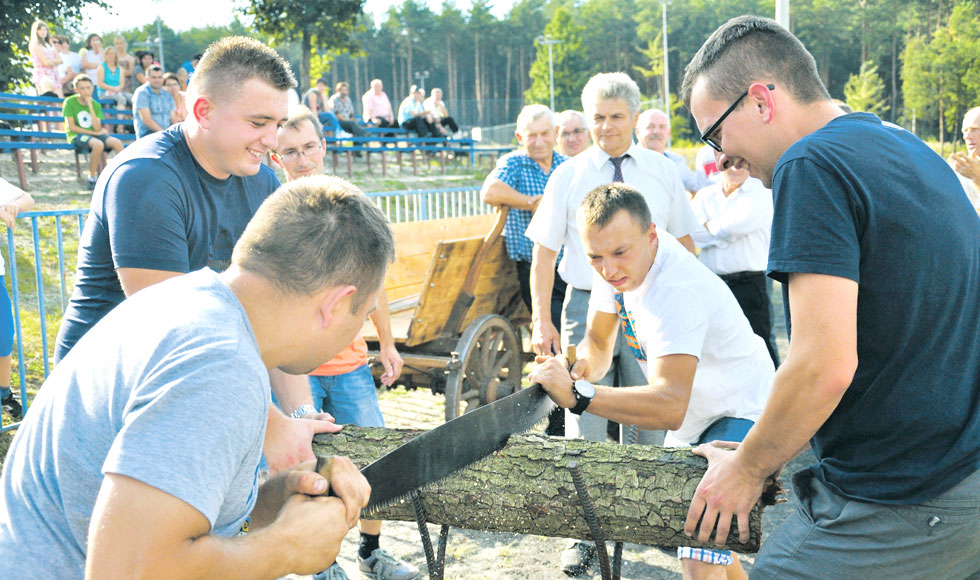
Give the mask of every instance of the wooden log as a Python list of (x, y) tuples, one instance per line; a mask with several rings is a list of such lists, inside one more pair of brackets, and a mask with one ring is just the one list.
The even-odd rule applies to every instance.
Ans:
[[(717, 547), (695, 541), (682, 533), (689, 503), (706, 468), (706, 460), (693, 454), (690, 449), (635, 445), (629, 446), (548, 437), (536, 434), (514, 435), (503, 449), (441, 481), (427, 486), (421, 494), (428, 522), (475, 530), (511, 532), (546, 536), (590, 539), (590, 533), (575, 492), (567, 464), (577, 461), (586, 481), (606, 541), (620, 541), (668, 547), (685, 546)], [(336, 435), (318, 435), (313, 443), (316, 455), (345, 455), (362, 467), (414, 437), (422, 431), (348, 427)], [(761, 516), (764, 505), (773, 505), (780, 490), (778, 482), (771, 478), (759, 503), (750, 514), (750, 541), (740, 544), (734, 520), (726, 548), (741, 552), (757, 552), (761, 542)], [(406, 497), (365, 515), (371, 519), (415, 521), (411, 501)]]

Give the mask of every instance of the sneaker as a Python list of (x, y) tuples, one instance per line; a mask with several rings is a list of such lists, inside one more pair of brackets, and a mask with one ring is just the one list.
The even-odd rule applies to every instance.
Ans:
[(569, 576), (576, 576), (585, 572), (591, 564), (597, 553), (594, 543), (577, 540), (572, 540), (566, 548), (561, 554), (560, 559), (562, 571)]
[(385, 550), (379, 548), (374, 550), (369, 558), (365, 559), (358, 555), (359, 569), (364, 577), (374, 580), (417, 580), (421, 577), (419, 570), (415, 567), (394, 556)]
[(0, 406), (2, 406), (2, 410), (5, 411), (13, 417), (18, 419), (22, 417), (22, 407), (19, 401), (15, 397), (13, 390), (9, 395), (0, 400)]
[(88, 186), (89, 190), (94, 190), (94, 188), (97, 182), (97, 178), (95, 177), (89, 177), (88, 180)]
[(349, 580), (349, 577), (341, 566), (336, 562), (329, 567), (326, 571), (313, 575), (313, 580)]

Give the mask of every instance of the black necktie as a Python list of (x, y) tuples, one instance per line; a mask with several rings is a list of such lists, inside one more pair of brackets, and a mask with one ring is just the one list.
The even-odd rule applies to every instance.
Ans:
[(613, 182), (624, 182), (621, 166), (624, 160), (630, 156), (627, 153), (619, 157), (610, 157), (610, 160), (614, 166), (614, 171)]

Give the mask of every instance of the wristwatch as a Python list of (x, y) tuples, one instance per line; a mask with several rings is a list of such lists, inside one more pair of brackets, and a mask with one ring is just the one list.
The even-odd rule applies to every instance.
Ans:
[(315, 407), (311, 404), (305, 404), (292, 411), (289, 415), (290, 418), (294, 418), (296, 419), (301, 418), (309, 414), (314, 414), (318, 413)]
[(576, 400), (576, 404), (569, 409), (573, 414), (580, 415), (585, 411), (592, 401), (596, 394), (595, 387), (589, 382), (583, 379), (574, 380), (572, 390)]

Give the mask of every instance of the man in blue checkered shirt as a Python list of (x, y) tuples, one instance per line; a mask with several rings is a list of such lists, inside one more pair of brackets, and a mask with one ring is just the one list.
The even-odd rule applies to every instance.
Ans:
[[(552, 112), (547, 106), (535, 104), (524, 107), (518, 117), (515, 134), (522, 149), (502, 156), (483, 184), (481, 195), (484, 202), (496, 206), (506, 206), (510, 208), (504, 227), (504, 235), (508, 256), (516, 262), (522, 298), (531, 311), (530, 276), (533, 242), (523, 234), (543, 195), (545, 186), (550, 175), (567, 157), (555, 151), (556, 141), (556, 129)], [(560, 302), (564, 296), (564, 283), (560, 291), (556, 283), (554, 295), (559, 297), (558, 311), (560, 317)]]
[[(481, 195), (485, 203), (500, 207), (505, 206), (510, 208), (504, 227), (504, 238), (509, 257), (515, 261), (522, 299), (530, 313), (532, 309), (530, 286), (530, 271), (532, 258), (533, 242), (523, 234), (543, 195), (545, 186), (551, 174), (567, 157), (555, 151), (557, 130), (552, 111), (544, 105), (535, 104), (524, 107), (517, 118), (515, 135), (522, 149), (502, 156), (483, 184)], [(553, 320), (560, 320), (565, 291), (565, 284), (556, 272), (551, 304)], [(550, 435), (564, 435), (564, 415), (557, 412), (552, 414), (546, 432)]]

